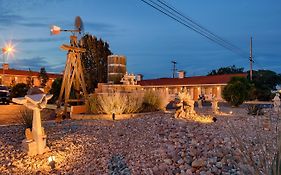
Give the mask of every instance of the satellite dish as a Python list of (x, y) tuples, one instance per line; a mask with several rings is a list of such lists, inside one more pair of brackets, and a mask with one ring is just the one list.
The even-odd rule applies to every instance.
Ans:
[(79, 31), (79, 34), (83, 33), (82, 34), (84, 33), (84, 29), (83, 22), (80, 16), (77, 16), (75, 19), (75, 25), (74, 23), (75, 29)]

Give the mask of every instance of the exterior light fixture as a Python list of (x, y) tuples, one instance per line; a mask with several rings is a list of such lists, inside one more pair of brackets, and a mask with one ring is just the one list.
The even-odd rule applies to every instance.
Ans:
[(229, 114), (233, 114), (232, 110), (231, 112), (230, 110)]
[(51, 156), (48, 158), (49, 166), (52, 168), (50, 169), (55, 169), (55, 156)]

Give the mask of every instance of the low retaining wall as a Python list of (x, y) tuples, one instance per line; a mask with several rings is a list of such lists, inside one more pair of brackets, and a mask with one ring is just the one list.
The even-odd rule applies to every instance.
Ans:
[[(69, 118), (76, 120), (90, 119), (101, 120), (113, 120), (112, 115), (106, 114), (74, 114)], [(165, 112), (161, 111), (156, 111), (158, 112), (139, 113), (131, 114), (125, 114), (115, 115), (115, 120), (122, 120), (134, 118), (139, 117), (146, 115), (148, 115), (154, 113), (154, 114), (161, 113), (163, 114)]]

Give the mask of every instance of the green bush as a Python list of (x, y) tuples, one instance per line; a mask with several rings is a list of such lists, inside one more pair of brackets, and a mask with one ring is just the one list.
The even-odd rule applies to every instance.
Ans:
[(62, 82), (62, 78), (56, 78), (53, 82), (50, 90), (49, 93), (53, 95), (51, 99), (49, 101), (50, 103), (54, 103), (58, 100), (61, 88)]
[(240, 105), (246, 100), (249, 98), (249, 94), (251, 90), (251, 87), (247, 79), (243, 77), (233, 77), (227, 85), (223, 90), (222, 94), (224, 99), (229, 103), (234, 106), (236, 106), (236, 107)]
[(20, 83), (16, 84), (16, 85), (12, 87), (10, 95), (11, 98), (24, 97), (26, 95), (29, 88), (27, 84), (23, 83)]

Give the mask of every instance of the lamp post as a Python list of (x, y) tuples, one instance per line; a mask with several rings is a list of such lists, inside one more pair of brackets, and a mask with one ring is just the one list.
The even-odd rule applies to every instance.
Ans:
[(4, 67), (5, 63), (5, 53), (7, 56), (14, 51), (14, 46), (10, 43), (6, 45), (4, 45), (6, 46), (2, 48), (3, 62), (2, 68), (2, 72), (3, 76), (2, 74), (3, 79), (2, 77), (3, 81), (3, 86), (4, 84), (5, 69)]

